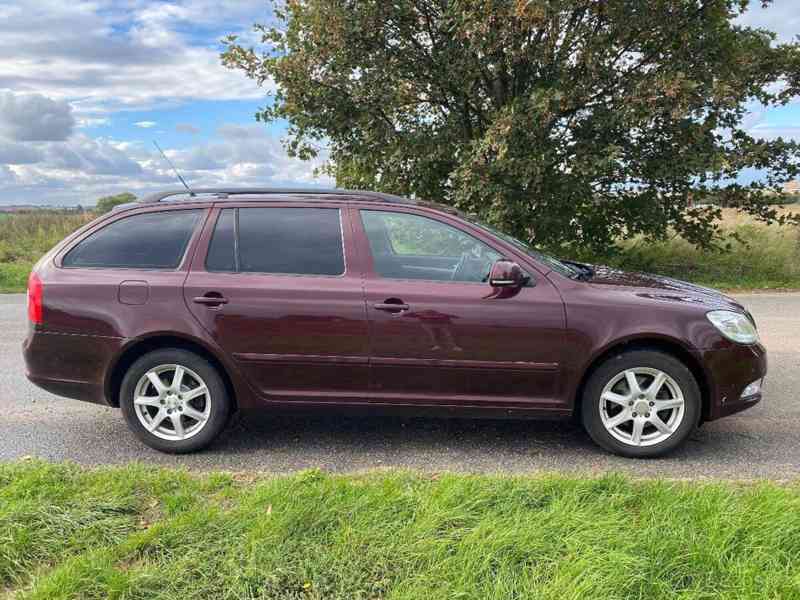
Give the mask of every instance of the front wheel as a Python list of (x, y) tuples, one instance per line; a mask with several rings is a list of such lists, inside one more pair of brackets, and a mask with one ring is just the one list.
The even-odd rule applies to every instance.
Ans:
[(594, 441), (607, 450), (628, 457), (654, 457), (670, 452), (686, 440), (698, 425), (701, 412), (701, 394), (696, 380), (685, 364), (673, 356), (658, 351), (641, 350), (622, 353), (607, 360), (592, 373), (585, 387), (582, 402), (582, 414), (584, 426)]
[(178, 349), (163, 349), (148, 353), (136, 361), (129, 369), (122, 382), (120, 400), (120, 406), (130, 429), (147, 445), (163, 452), (174, 453), (186, 453), (204, 448), (223, 430), (229, 417), (231, 404), (226, 387), (216, 368), (203, 358), (191, 352)]

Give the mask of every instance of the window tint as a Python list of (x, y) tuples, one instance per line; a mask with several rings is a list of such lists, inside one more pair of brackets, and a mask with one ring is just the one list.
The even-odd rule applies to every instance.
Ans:
[(179, 265), (191, 236), (200, 219), (202, 210), (178, 210), (134, 215), (118, 220), (95, 232), (81, 242), (64, 257), (62, 264), (68, 267), (98, 267), (121, 268), (172, 269)]
[(276, 273), (310, 275), (342, 275), (345, 270), (339, 209), (299, 208), (277, 208), (240, 208), (238, 222), (239, 269), (244, 272)]
[(437, 220), (412, 214), (382, 211), (366, 211), (361, 211), (362, 219), (372, 252), (375, 270), (381, 276), (391, 278), (471, 282), (486, 282), (493, 263), (502, 255), (467, 233)]
[(212, 239), (210, 243), (206, 259), (206, 268), (210, 271), (236, 271), (235, 226), (235, 209), (223, 209), (218, 217)]

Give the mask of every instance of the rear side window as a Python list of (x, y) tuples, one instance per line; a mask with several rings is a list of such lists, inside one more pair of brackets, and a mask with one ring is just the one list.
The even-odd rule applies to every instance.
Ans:
[(338, 209), (281, 207), (271, 208), (238, 208), (238, 259), (239, 271), (260, 273), (334, 276), (343, 274), (345, 270), (340, 214)]
[(120, 219), (91, 234), (71, 250), (63, 259), (62, 265), (66, 267), (93, 267), (159, 269), (176, 269), (180, 263), (192, 234), (200, 220), (203, 210), (177, 210), (139, 214)]

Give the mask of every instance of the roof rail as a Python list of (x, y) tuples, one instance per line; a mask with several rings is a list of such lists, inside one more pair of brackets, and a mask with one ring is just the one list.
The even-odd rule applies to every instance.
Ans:
[(226, 198), (232, 195), (341, 195), (361, 197), (370, 200), (393, 203), (416, 204), (413, 200), (390, 194), (370, 191), (329, 188), (202, 188), (192, 190), (191, 194), (185, 189), (176, 189), (159, 192), (147, 196), (139, 202), (144, 203), (156, 203), (176, 195), (188, 195), (192, 198), (201, 195), (214, 195), (220, 198)]

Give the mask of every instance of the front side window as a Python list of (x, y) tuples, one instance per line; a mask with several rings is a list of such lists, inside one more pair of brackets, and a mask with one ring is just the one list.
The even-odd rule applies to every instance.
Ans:
[(120, 219), (91, 234), (69, 251), (62, 261), (64, 267), (91, 267), (155, 269), (174, 269), (179, 266), (192, 235), (200, 220), (203, 210), (173, 210), (175, 211), (153, 212), (134, 215)]
[(492, 266), (502, 255), (476, 238), (456, 228), (436, 220), (414, 214), (384, 211), (362, 210), (361, 217), (370, 245), (376, 272), (383, 277), (401, 279), (418, 279), (439, 281), (486, 282)]
[(206, 258), (206, 268), (210, 271), (219, 271), (301, 275), (340, 276), (346, 271), (339, 209), (295, 207), (253, 207), (251, 208), (225, 209), (220, 213)]

